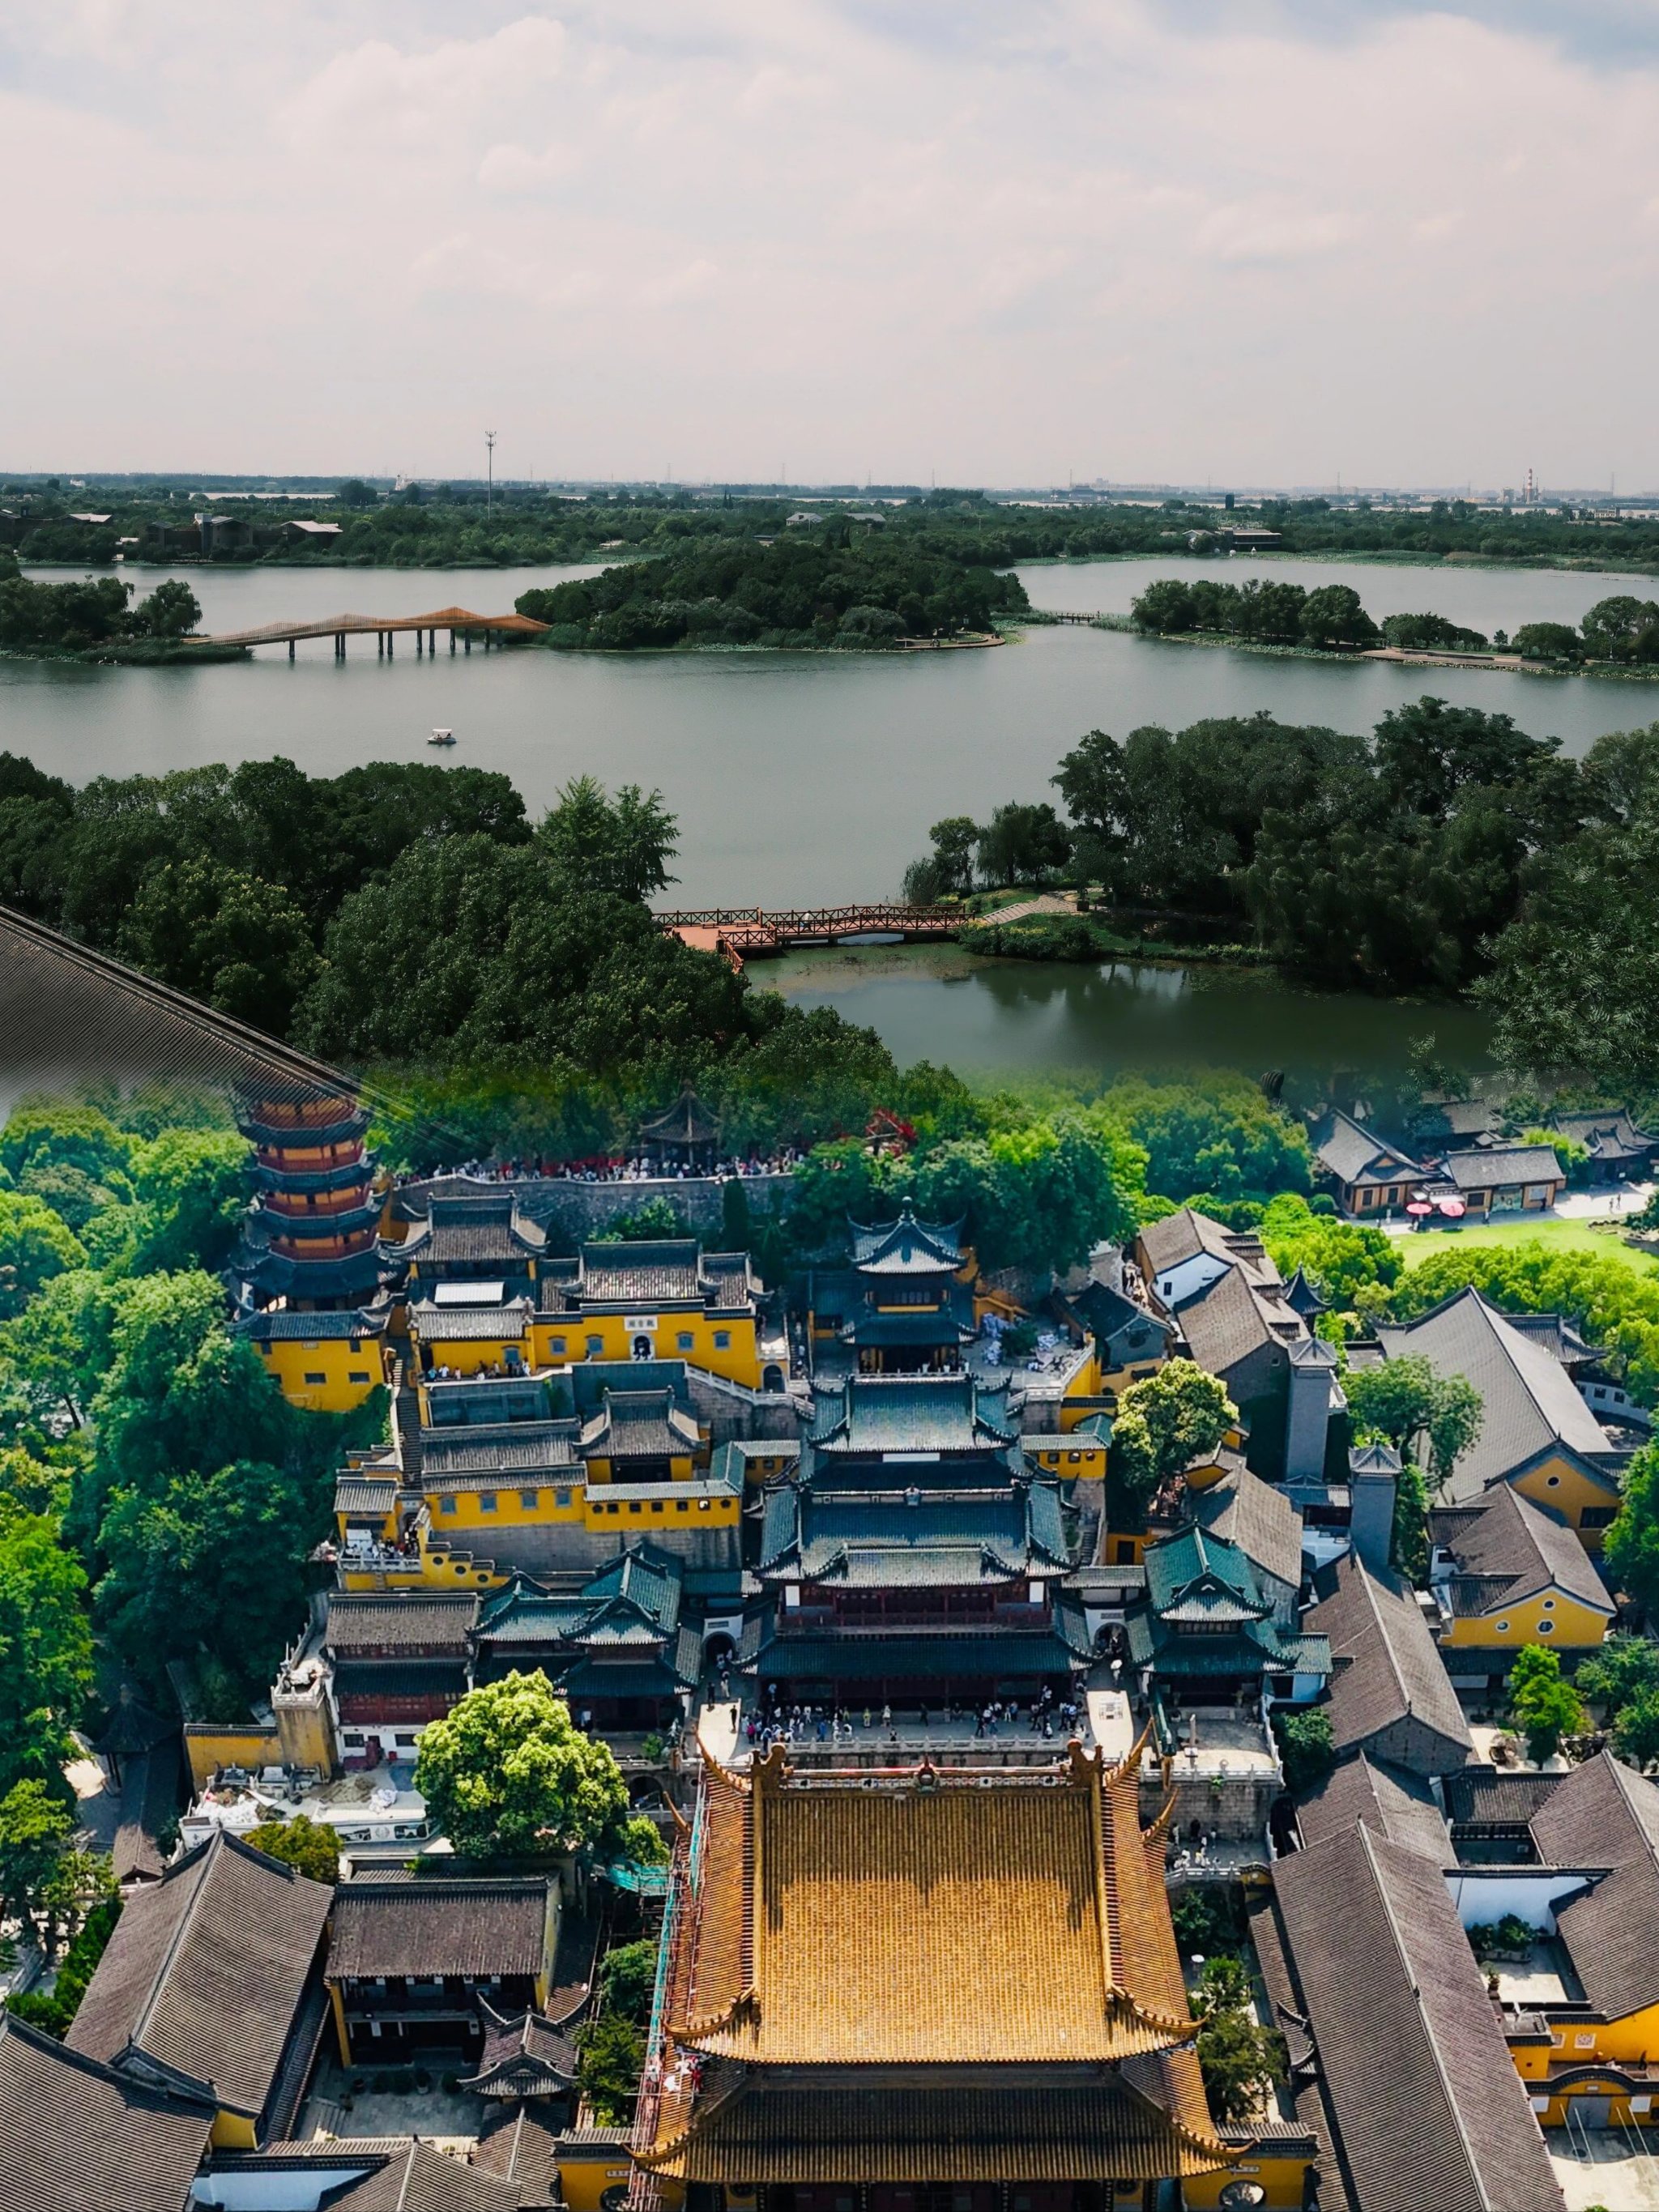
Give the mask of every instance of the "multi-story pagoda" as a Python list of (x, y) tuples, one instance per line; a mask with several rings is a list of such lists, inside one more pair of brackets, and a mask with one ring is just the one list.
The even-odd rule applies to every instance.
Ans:
[(270, 1085), (242, 1097), (238, 1126), (255, 1148), (253, 1173), (258, 1195), (229, 1271), (240, 1304), (252, 1310), (281, 1303), (294, 1310), (327, 1311), (357, 1306), (374, 1297), (382, 1281), (382, 1264), (375, 1243), (380, 1208), (372, 1187), (373, 1161), (363, 1143), (369, 1116), (353, 1097), (298, 1086), (285, 1091)]
[(842, 1334), (855, 1352), (858, 1368), (865, 1373), (903, 1373), (959, 1370), (963, 1346), (973, 1327), (972, 1300), (957, 1279), (964, 1264), (960, 1222), (951, 1224), (922, 1223), (906, 1203), (895, 1222), (868, 1226), (850, 1224), (852, 1267), (857, 1286), (855, 1304)]
[(1136, 1808), (1141, 1744), (1115, 1766), (1075, 1744), (1054, 1765), (1018, 1770), (931, 1765), (878, 1773), (792, 1769), (780, 1744), (744, 1774), (706, 1757), (695, 1824), (675, 1855), (665, 1933), (667, 1963), (635, 2124), (636, 2206), (647, 2212), (665, 2182), (702, 2185), (760, 2212), (831, 2212), (850, 2200), (867, 2212), (920, 2212), (963, 2203), (977, 2212), (1023, 2203), (1047, 2212), (1121, 2212), (1163, 2202), (1160, 2183), (1217, 2171), (1231, 2159), (1208, 2115), (1164, 1883), (1164, 1819), (1143, 1832)]
[(1061, 1593), (1073, 1556), (1059, 1486), (1029, 1467), (1007, 1405), (1008, 1390), (961, 1375), (848, 1377), (837, 1389), (817, 1389), (797, 1471), (767, 1487), (755, 1573), (769, 1606), (751, 1617), (743, 1644), (742, 1671), (757, 1682), (814, 1703), (933, 1706), (1065, 1692), (1091, 1653), (1085, 1614)]

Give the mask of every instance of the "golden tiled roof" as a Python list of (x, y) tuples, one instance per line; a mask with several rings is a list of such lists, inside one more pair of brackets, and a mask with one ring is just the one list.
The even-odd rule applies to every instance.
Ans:
[(1116, 1769), (1076, 1748), (1056, 1767), (1013, 1771), (962, 1770), (839, 1777), (789, 1772), (781, 1748), (743, 1778), (708, 1764), (694, 1854), (682, 1847), (675, 1896), (663, 2043), (648, 2067), (635, 2156), (661, 2175), (714, 2182), (1165, 2178), (1208, 2172), (1229, 2161), (1209, 2120), (1164, 1885), (1162, 1823), (1142, 1834), (1136, 1806), (1140, 1746)]
[(750, 2078), (700, 2112), (695, 2124), (636, 2157), (652, 2172), (691, 2180), (725, 2183), (893, 2182), (1164, 2179), (1211, 2172), (1233, 2157), (1208, 2131), (1195, 2134), (1151, 2098), (1109, 2077), (1076, 2086), (841, 2086), (826, 2089)]
[(690, 1952), (680, 2004), (668, 2016), (675, 2039), (707, 2054), (765, 2064), (1104, 2063), (1161, 2049), (1193, 2035), (1160, 1872), (1141, 1840), (1133, 1771), (1109, 1771), (1080, 1753), (1059, 1769), (988, 1773), (924, 1771), (873, 1787), (785, 1773), (781, 1753), (754, 1768), (752, 1783), (718, 1774), (708, 1785), (697, 1910), (681, 1933)]

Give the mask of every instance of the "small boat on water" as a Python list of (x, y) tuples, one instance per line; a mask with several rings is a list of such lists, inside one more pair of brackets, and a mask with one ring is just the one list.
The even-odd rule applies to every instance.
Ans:
[(457, 742), (453, 729), (447, 727), (434, 727), (427, 741), (429, 744), (441, 746), (452, 746)]

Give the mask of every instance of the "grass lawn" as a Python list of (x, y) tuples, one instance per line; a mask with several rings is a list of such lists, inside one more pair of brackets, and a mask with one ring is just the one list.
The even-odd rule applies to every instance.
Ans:
[(1408, 1269), (1448, 1246), (1458, 1248), (1535, 1241), (1557, 1249), (1589, 1251), (1621, 1262), (1639, 1272), (1650, 1273), (1657, 1264), (1653, 1258), (1632, 1249), (1617, 1235), (1592, 1229), (1580, 1219), (1532, 1217), (1457, 1230), (1437, 1230), (1406, 1234), (1395, 1240)]

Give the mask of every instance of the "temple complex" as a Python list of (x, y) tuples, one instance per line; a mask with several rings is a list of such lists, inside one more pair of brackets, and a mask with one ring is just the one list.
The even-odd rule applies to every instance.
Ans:
[(881, 2212), (967, 2203), (978, 2212), (1018, 2203), (1052, 2212), (1121, 2212), (1158, 2203), (1161, 2181), (1214, 2172), (1237, 2154), (1217, 2136), (1207, 2111), (1163, 1879), (1164, 1825), (1140, 1827), (1135, 1775), (1142, 1746), (1115, 1765), (1075, 1745), (1052, 1764), (1017, 1772), (969, 1765), (868, 1771), (795, 1770), (781, 1744), (743, 1773), (707, 1758), (693, 1825), (678, 1849), (672, 1880), (664, 1978), (635, 2128), (636, 2207), (649, 2212), (665, 2182), (708, 2185), (726, 2205), (759, 2203), (763, 2212), (828, 2212), (848, 2201)]

